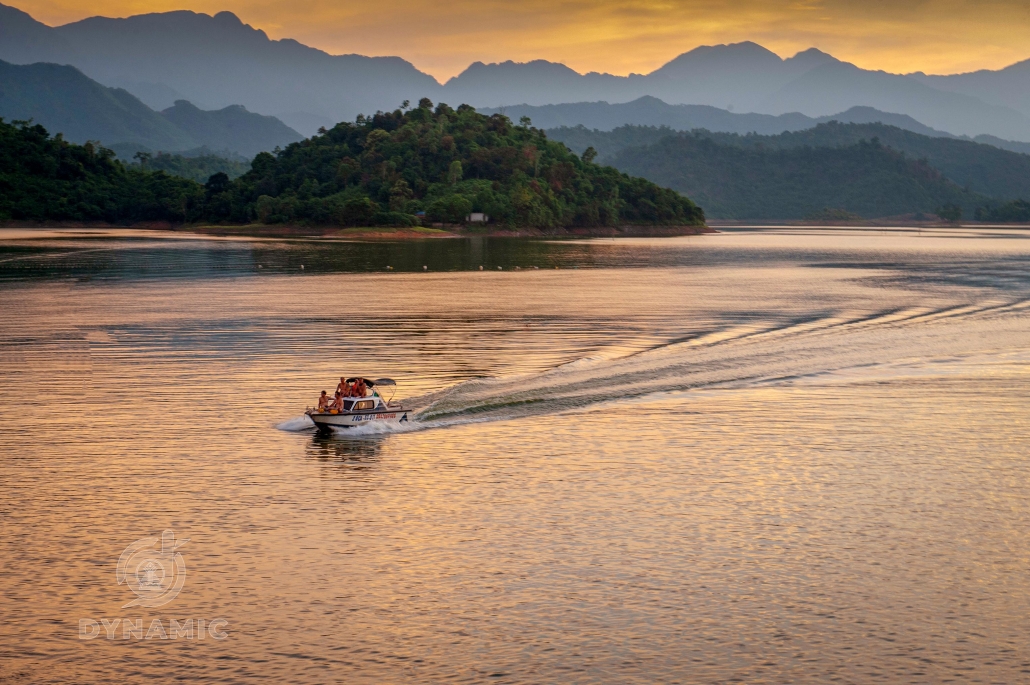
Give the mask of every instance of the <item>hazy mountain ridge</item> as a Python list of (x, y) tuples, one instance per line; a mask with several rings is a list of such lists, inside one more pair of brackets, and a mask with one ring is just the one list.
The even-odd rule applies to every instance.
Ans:
[(885, 112), (868, 107), (856, 107), (828, 116), (815, 118), (796, 113), (777, 115), (750, 113), (736, 113), (705, 105), (671, 105), (651, 96), (645, 96), (628, 103), (588, 102), (538, 106), (520, 105), (512, 107), (480, 109), (485, 113), (503, 113), (515, 120), (528, 115), (535, 126), (547, 129), (581, 125), (591, 129), (608, 130), (627, 125), (665, 126), (678, 130), (690, 130), (698, 128), (721, 132), (770, 134), (807, 129), (831, 120), (853, 123), (866, 123), (881, 122), (926, 135), (949, 137), (953, 134), (931, 128), (906, 115)]
[[(651, 96), (671, 105), (701, 105), (765, 115), (797, 114), (817, 119), (856, 107), (869, 107), (911, 116), (928, 126), (957, 135), (991, 134), (1004, 139), (1030, 140), (1030, 103), (1022, 113), (1005, 104), (990, 104), (965, 93), (937, 89), (915, 78), (878, 71), (863, 70), (812, 48), (785, 60), (757, 44), (747, 42), (730, 45), (700, 47), (685, 53), (650, 74), (621, 77), (599, 74), (577, 75), (566, 68), (558, 69), (551, 63), (540, 61), (523, 64), (476, 65), (447, 83), (447, 98), (452, 92), (461, 94), (466, 102), (493, 112), (502, 108), (501, 97), (508, 98), (503, 110), (560, 103), (595, 101), (618, 103)], [(586, 122), (547, 122), (554, 125)], [(654, 122), (626, 121), (639, 124)]]
[(231, 105), (220, 110), (208, 111), (202, 110), (185, 100), (177, 100), (173, 106), (162, 111), (161, 115), (190, 134), (202, 146), (218, 149), (226, 147), (250, 159), (260, 152), (269, 150), (302, 140), (303, 136), (287, 126), (277, 118), (250, 112), (240, 105)]
[(83, 143), (90, 139), (109, 143), (134, 142), (149, 148), (171, 150), (183, 150), (200, 145), (191, 135), (149, 108), (125, 90), (108, 88), (86, 77), (74, 67), (43, 63), (21, 66), (0, 62), (0, 116), (7, 120), (33, 120), (55, 133), (61, 133), (69, 141)]
[(623, 173), (637, 175), (690, 196), (702, 206), (709, 218), (745, 220), (795, 220), (830, 214), (871, 218), (917, 213), (932, 214), (954, 208), (968, 216), (991, 201), (987, 198), (957, 185), (924, 160), (915, 160), (874, 140), (838, 148), (820, 147), (767, 148), (760, 146), (726, 145), (704, 135), (681, 134), (665, 138), (652, 145), (624, 148), (608, 160)]
[(215, 109), (238, 104), (261, 114), (310, 113), (336, 121), (352, 119), (359, 113), (396, 107), (404, 100), (437, 93), (441, 87), (436, 80), (398, 57), (333, 56), (290, 39), (270, 40), (264, 32), (242, 23), (234, 14), (225, 11), (212, 16), (186, 11), (142, 15), (121, 19), (94, 17), (52, 29), (14, 8), (0, 5), (0, 59), (19, 64), (43, 61), (70, 64), (101, 83), (130, 90), (144, 83), (149, 97), (163, 89)]
[(334, 56), (289, 39), (273, 40), (227, 11), (209, 15), (180, 11), (115, 19), (96, 17), (51, 29), (20, 11), (0, 5), (0, 59), (18, 63), (45, 61), (72, 64), (105, 85), (123, 87), (157, 106), (179, 97), (214, 108), (240, 103), (256, 113), (281, 115), (310, 135), (310, 127), (396, 107), (404, 100), (417, 101), (420, 97), (484, 107), (588, 101), (627, 102), (648, 94), (672, 104), (692, 104), (775, 115), (793, 112), (816, 118), (861, 105), (908, 115), (934, 128), (962, 135), (989, 135), (1030, 142), (1030, 66), (1024, 62), (999, 71), (952, 76), (899, 75), (863, 70), (812, 48), (785, 59), (754, 43), (697, 47), (646, 75), (580, 74), (562, 64), (539, 60), (523, 63), (474, 64), (444, 85), (399, 57)]
[(934, 89), (910, 77), (862, 70), (848, 63), (826, 64), (808, 72), (783, 87), (763, 102), (762, 111), (773, 113), (799, 111), (815, 116), (825, 116), (860, 104), (882, 110), (906, 114), (931, 127), (961, 135), (974, 135), (989, 133), (1005, 139), (1030, 140), (1030, 117), (1008, 107), (988, 104), (971, 96)]
[(546, 132), (550, 138), (563, 142), (575, 152), (580, 153), (592, 146), (598, 153), (597, 162), (618, 165), (621, 152), (626, 149), (653, 146), (674, 137), (688, 136), (710, 139), (722, 146), (752, 149), (787, 150), (805, 147), (836, 149), (849, 148), (861, 142), (877, 141), (882, 145), (902, 153), (912, 160), (925, 160), (952, 182), (974, 193), (1000, 200), (1030, 198), (1030, 155), (1016, 153), (973, 141), (922, 135), (880, 123), (843, 123), (835, 121), (798, 131), (771, 135), (743, 135), (699, 130), (683, 133), (664, 127), (623, 126), (612, 131), (591, 130), (581, 127), (551, 129)]
[(909, 75), (914, 79), (937, 89), (975, 97), (989, 104), (1006, 106), (1030, 116), (1030, 58), (996, 71), (985, 70), (945, 76), (929, 75), (919, 72)]
[(176, 152), (206, 147), (215, 150), (226, 150), (249, 159), (259, 152), (301, 140), (302, 136), (275, 118), (252, 113), (240, 106), (232, 106), (216, 111), (203, 111), (184, 101), (162, 112), (155, 112), (125, 90), (106, 87), (89, 78), (74, 67), (44, 63), (13, 65), (0, 61), (0, 116), (8, 120), (31, 120), (73, 142), (98, 141), (118, 151), (120, 156), (130, 156), (136, 150)]

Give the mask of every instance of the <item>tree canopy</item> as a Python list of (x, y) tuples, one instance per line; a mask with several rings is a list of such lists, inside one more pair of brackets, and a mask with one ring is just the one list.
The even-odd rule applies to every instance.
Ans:
[(994, 223), (1023, 223), (1030, 222), (1030, 201), (1024, 200), (1016, 200), (999, 206), (978, 208), (975, 215), (977, 220)]
[(729, 219), (754, 220), (794, 220), (816, 216), (828, 209), (868, 218), (883, 217), (914, 213), (934, 213), (943, 207), (950, 216), (971, 215), (977, 207), (990, 203), (990, 199), (956, 185), (924, 160), (915, 160), (872, 139), (845, 147), (798, 147), (781, 149), (721, 144), (707, 135), (678, 134), (648, 146), (624, 148), (609, 159), (618, 168), (690, 194), (704, 204), (710, 216)]
[[(856, 170), (855, 148), (864, 141), (878, 140), (881, 146), (902, 154), (914, 163), (924, 163), (940, 172), (943, 177), (968, 192), (963, 200), (939, 187), (928, 195), (914, 186), (929, 189), (924, 180), (915, 184), (904, 182), (913, 189), (904, 200), (899, 194), (895, 201), (884, 202), (852, 198), (849, 206), (868, 217), (872, 211), (931, 211), (937, 206), (962, 206), (967, 217), (975, 206), (1030, 197), (1030, 156), (979, 142), (942, 137), (931, 137), (880, 123), (846, 124), (833, 121), (809, 129), (772, 135), (721, 133), (698, 129), (688, 133), (681, 133), (666, 127), (623, 126), (610, 131), (591, 130), (581, 126), (552, 129), (547, 132), (549, 137), (563, 142), (574, 151), (582, 151), (592, 146), (598, 151), (598, 161), (677, 189), (701, 203), (710, 217), (741, 216), (740, 212), (754, 210), (727, 197), (728, 204), (715, 199), (700, 185), (676, 184), (668, 176), (653, 176), (642, 166), (620, 166), (625, 159), (640, 160), (639, 153), (622, 153), (629, 148), (647, 147), (659, 158), (670, 148), (681, 149), (679, 142), (665, 142), (669, 138), (689, 137), (710, 139), (716, 146), (692, 150), (691, 156), (683, 159), (683, 169), (701, 164), (696, 155), (718, 155), (750, 164), (757, 158), (771, 160), (773, 164), (812, 163), (827, 164), (836, 156), (835, 169), (829, 177), (822, 169), (814, 175), (815, 187), (802, 187), (799, 192), (810, 195), (815, 204), (837, 201), (832, 195), (844, 189), (828, 186), (822, 179), (836, 178), (849, 167)], [(888, 187), (896, 162), (887, 155), (880, 155), (879, 168), (868, 167), (869, 181), (878, 177)], [(755, 186), (752, 191), (779, 203), (773, 188)], [(751, 167), (742, 167), (731, 175), (736, 178), (743, 178), (754, 172)], [(789, 218), (803, 215), (805, 208), (800, 208), (775, 218)], [(818, 198), (811, 191), (820, 186), (824, 197)], [(734, 149), (746, 149), (753, 154), (742, 155)], [(893, 193), (876, 190), (883, 198)], [(839, 150), (835, 153), (804, 150)], [(791, 154), (780, 154), (776, 151), (796, 151)]]
[(423, 212), (427, 221), (460, 223), (469, 212), (483, 212), (503, 226), (544, 228), (615, 226), (626, 224), (702, 225), (704, 212), (687, 198), (652, 183), (582, 159), (525, 120), (516, 125), (503, 115), (483, 116), (466, 104), (455, 109), (423, 99), (416, 108), (359, 117), (354, 123), (345, 123), (272, 154), (262, 153), (255, 158), (250, 171), (215, 193), (210, 187), (204, 215), (211, 221), (359, 225), (409, 225)]
[(117, 223), (160, 220), (184, 221), (201, 211), (204, 197), (203, 187), (194, 182), (160, 172), (149, 172), (128, 168), (114, 158), (114, 153), (93, 143), (79, 145), (68, 143), (59, 135), (51, 137), (44, 127), (23, 122), (7, 123), (0, 119), (0, 220), (41, 220), (102, 221)]
[(171, 175), (191, 179), (200, 183), (206, 182), (212, 175), (220, 172), (224, 173), (231, 179), (237, 178), (250, 170), (250, 162), (234, 160), (217, 154), (206, 154), (189, 156), (181, 154), (136, 152), (133, 165), (147, 171), (163, 171)]

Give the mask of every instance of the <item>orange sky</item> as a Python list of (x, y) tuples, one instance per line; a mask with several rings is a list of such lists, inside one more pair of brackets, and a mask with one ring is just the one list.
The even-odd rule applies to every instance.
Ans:
[(460, 72), (472, 61), (526, 60), (541, 58), (565, 63), (580, 72), (601, 71), (618, 74), (649, 72), (677, 55), (699, 45), (753, 40), (784, 56), (813, 46), (865, 68), (902, 72), (952, 73), (983, 68), (998, 68), (1030, 57), (1030, 0), (924, 0), (917, 2), (878, 0), (849, 1), (839, 0), (466, 0), (385, 0), (378, 2), (314, 0), (6, 0), (45, 23), (56, 25), (95, 15), (120, 16), (185, 8), (211, 14), (227, 9), (274, 38), (290, 37), (335, 54), (399, 55), (442, 81)]

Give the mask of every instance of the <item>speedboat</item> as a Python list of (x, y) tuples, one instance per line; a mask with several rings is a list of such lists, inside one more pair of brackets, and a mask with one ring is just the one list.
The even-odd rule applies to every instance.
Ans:
[(377, 425), (396, 425), (409, 422), (409, 411), (401, 403), (392, 403), (392, 395), (384, 399), (380, 393), (381, 389), (397, 386), (394, 380), (386, 378), (375, 380), (356, 377), (346, 379), (347, 384), (351, 384), (361, 379), (371, 393), (363, 397), (344, 397), (342, 410), (320, 410), (316, 408), (308, 408), (305, 413), (315, 424), (319, 431), (329, 432), (335, 429), (348, 429), (370, 424)]

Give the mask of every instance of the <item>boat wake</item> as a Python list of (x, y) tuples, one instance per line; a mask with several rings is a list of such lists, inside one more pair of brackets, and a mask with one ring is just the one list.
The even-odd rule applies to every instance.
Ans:
[(307, 415), (302, 415), (282, 422), (276, 425), (276, 429), (287, 432), (303, 432), (314, 428), (314, 424)]
[[(1027, 364), (1030, 335), (1030, 299), (932, 307), (892, 308), (869, 312), (829, 311), (785, 321), (780, 319), (732, 324), (674, 339), (615, 359), (599, 353), (539, 373), (502, 378), (479, 378), (405, 401), (413, 410), (412, 421), (398, 426), (369, 424), (342, 430), (337, 434), (358, 437), (595, 409), (656, 398), (694, 394), (702, 390), (736, 389), (799, 383), (857, 383), (928, 375), (953, 374), (999, 364)], [(310, 420), (303, 415), (277, 425), (283, 431), (307, 431), (314, 428)]]
[(872, 312), (830, 312), (789, 321), (753, 322), (702, 332), (617, 359), (579, 360), (536, 375), (497, 379), (476, 379), (411, 400), (418, 424), (435, 427), (486, 420), (499, 420), (585, 409), (632, 400), (709, 389), (745, 388), (771, 384), (843, 380), (855, 382), (940, 372), (978, 359), (977, 364), (1024, 359), (1030, 337), (1030, 300), (989, 301), (975, 305), (889, 309)]

